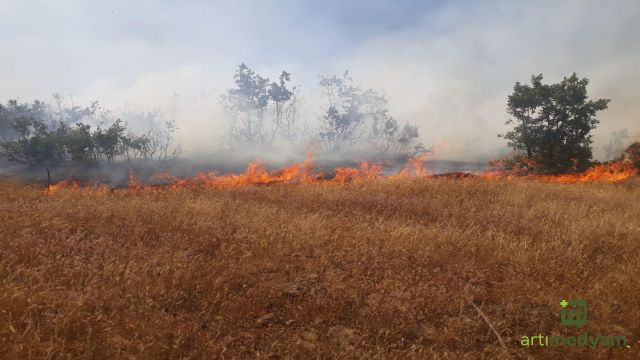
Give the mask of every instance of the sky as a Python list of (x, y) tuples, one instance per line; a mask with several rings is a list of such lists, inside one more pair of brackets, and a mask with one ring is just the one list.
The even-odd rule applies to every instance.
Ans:
[(233, 84), (233, 72), (241, 61), (274, 80), (283, 69), (291, 72), (309, 106), (305, 117), (318, 117), (321, 111), (309, 101), (316, 95), (318, 75), (339, 74), (348, 69), (356, 82), (386, 92), (390, 111), (397, 119), (419, 125), (423, 143), (441, 145), (440, 158), (468, 160), (488, 159), (505, 151), (505, 141), (496, 137), (507, 130), (506, 99), (516, 81), (527, 82), (533, 74), (542, 73), (547, 82), (556, 82), (574, 72), (590, 80), (589, 91), (592, 98), (611, 98), (610, 107), (600, 115), (601, 125), (594, 133), (596, 157), (602, 157), (611, 132), (627, 128), (632, 136), (640, 136), (640, 30), (640, 2), (635, 0), (515, 1), (340, 0), (202, 1), (140, 0), (136, 1), (0, 0), (0, 101), (17, 98), (22, 101), (49, 100), (52, 93), (61, 93), (80, 105), (96, 99), (107, 107), (149, 110), (166, 108), (178, 93), (180, 138), (186, 152), (212, 148), (226, 125), (216, 99)]

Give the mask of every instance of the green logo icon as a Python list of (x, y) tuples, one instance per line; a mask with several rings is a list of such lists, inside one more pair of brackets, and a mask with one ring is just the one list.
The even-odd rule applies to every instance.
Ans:
[(561, 314), (560, 319), (561, 325), (566, 326), (583, 326), (587, 324), (588, 320), (588, 305), (587, 301), (574, 299), (568, 301), (563, 299), (560, 303), (561, 307)]

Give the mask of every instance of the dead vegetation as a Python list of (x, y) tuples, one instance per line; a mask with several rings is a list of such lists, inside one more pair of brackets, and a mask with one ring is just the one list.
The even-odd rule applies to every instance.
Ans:
[[(0, 187), (0, 358), (127, 358), (421, 358), (467, 359), (488, 358), (639, 358), (640, 315), (638, 296), (640, 289), (640, 179), (613, 184), (560, 184), (547, 182), (470, 179), (399, 179), (375, 180), (343, 185), (279, 184), (268, 186), (241, 186), (223, 189), (190, 187), (176, 191), (96, 194), (61, 190), (53, 196), (45, 196), (42, 188), (5, 182)], [(629, 336), (631, 348), (590, 350), (520, 347), (520, 336), (584, 333)], [(586, 329), (563, 328), (559, 323), (559, 301), (564, 298), (588, 299), (590, 320)]]

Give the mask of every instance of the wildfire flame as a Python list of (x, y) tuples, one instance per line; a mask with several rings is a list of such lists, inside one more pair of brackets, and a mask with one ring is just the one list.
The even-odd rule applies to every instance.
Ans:
[[(150, 177), (149, 181), (158, 185), (145, 184), (140, 181), (133, 170), (129, 171), (126, 191), (131, 193), (152, 191), (179, 190), (193, 186), (210, 187), (223, 187), (249, 185), (268, 185), (277, 183), (320, 184), (328, 185), (371, 180), (383, 177), (383, 167), (380, 163), (361, 162), (358, 167), (341, 167), (334, 169), (335, 176), (328, 178), (321, 172), (314, 172), (313, 159), (309, 155), (303, 162), (291, 164), (281, 169), (268, 171), (264, 163), (259, 160), (249, 163), (244, 173), (219, 175), (214, 172), (202, 172), (188, 178), (177, 177), (166, 171), (157, 173)], [(477, 174), (460, 173), (433, 175), (428, 172), (425, 166), (426, 154), (411, 159), (395, 174), (385, 176), (392, 178), (423, 177), (446, 177), (458, 179), (477, 177), (489, 180), (499, 180), (527, 179), (565, 183), (607, 182), (615, 182), (627, 179), (638, 174), (638, 169), (628, 162), (619, 162), (595, 166), (582, 173), (555, 175), (541, 175), (528, 173), (524, 168), (518, 168), (511, 170), (492, 170)], [(62, 189), (71, 190), (82, 190), (94, 194), (104, 194), (111, 191), (107, 185), (96, 183), (82, 185), (75, 179), (58, 182), (48, 187), (47, 194), (55, 194)]]
[(478, 174), (485, 179), (504, 179), (508, 180), (519, 179), (526, 179), (548, 181), (562, 183), (612, 182), (618, 182), (629, 178), (639, 174), (640, 172), (634, 165), (628, 162), (613, 162), (615, 163), (602, 164), (591, 167), (584, 172), (563, 174), (551, 175), (532, 174), (525, 168), (517, 167), (511, 170), (493, 170)]
[(48, 186), (47, 190), (47, 194), (54, 194), (58, 192), (63, 189), (68, 190), (82, 190), (88, 193), (96, 194), (100, 194), (105, 193), (109, 191), (109, 187), (107, 185), (98, 183), (92, 183), (84, 185), (80, 184), (80, 182), (75, 179), (65, 180)]

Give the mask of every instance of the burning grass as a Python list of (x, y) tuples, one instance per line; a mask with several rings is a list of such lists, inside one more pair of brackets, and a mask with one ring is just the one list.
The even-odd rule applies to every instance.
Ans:
[[(330, 176), (314, 170), (313, 158), (309, 157), (300, 163), (293, 163), (283, 168), (270, 171), (259, 160), (249, 163), (244, 173), (219, 175), (214, 172), (203, 172), (188, 178), (176, 177), (166, 170), (150, 176), (147, 182), (141, 182), (131, 168), (129, 172), (126, 192), (175, 190), (193, 187), (221, 187), (255, 185), (269, 185), (278, 183), (313, 184), (330, 185), (384, 178), (392, 179), (416, 177), (438, 178), (443, 177), (461, 179), (476, 176), (491, 180), (504, 179), (510, 180), (521, 179), (558, 182), (562, 183), (617, 182), (625, 180), (638, 174), (638, 170), (631, 162), (618, 162), (595, 166), (582, 173), (575, 173), (552, 175), (540, 175), (532, 173), (522, 173), (519, 168), (508, 170), (497, 169), (476, 174), (458, 172), (454, 173), (434, 174), (425, 168), (426, 155), (409, 159), (396, 173), (385, 173), (382, 164), (363, 161), (358, 167), (336, 167)], [(63, 189), (76, 191), (81, 190), (89, 193), (102, 194), (109, 192), (109, 186), (99, 183), (81, 184), (74, 179), (62, 181), (48, 186), (47, 193), (54, 194)]]
[[(53, 196), (43, 196), (41, 187), (5, 182), (0, 185), (0, 352), (5, 358), (410, 358), (589, 358), (639, 358), (640, 310), (637, 306), (640, 287), (640, 178), (614, 183), (559, 184), (551, 181), (494, 180), (478, 177), (425, 179), (405, 177), (367, 179), (329, 187), (318, 181), (296, 184), (275, 182), (268, 186), (183, 186), (180, 191), (104, 191), (100, 197), (89, 191), (59, 191)], [(589, 300), (589, 323), (585, 330), (592, 334), (626, 335), (631, 348), (590, 350), (520, 347), (520, 336), (542, 333), (580, 334), (584, 331), (559, 325), (559, 301), (565, 297)], [(490, 326), (503, 338), (506, 353)]]

